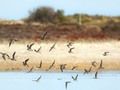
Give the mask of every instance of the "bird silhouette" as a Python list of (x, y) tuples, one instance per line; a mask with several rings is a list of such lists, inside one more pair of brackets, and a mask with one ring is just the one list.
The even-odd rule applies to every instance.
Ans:
[(27, 59), (23, 62), (23, 65), (28, 67), (30, 66), (26, 63), (29, 61), (29, 58)]
[(39, 77), (38, 78), (38, 79), (32, 81), (39, 82), (42, 76), (41, 76)]
[(47, 33), (46, 31), (41, 39), (42, 40), (44, 40), (46, 35), (47, 35), (48, 31)]
[(90, 67), (89, 70), (85, 69), (83, 70), (85, 71), (84, 74), (87, 74), (91, 72), (92, 67)]
[(67, 47), (70, 48), (71, 47), (73, 43), (71, 42), (67, 44)]
[(75, 81), (77, 81), (78, 77), (78, 73), (74, 78), (72, 75), (72, 79)]
[(42, 49), (42, 45), (38, 50), (34, 49), (34, 50), (36, 53), (40, 53), (41, 47)]
[(97, 79), (98, 77), (97, 78), (98, 72), (99, 71), (96, 71), (95, 76), (94, 78)]
[(72, 48), (70, 48), (68, 52), (71, 53), (73, 53), (72, 50), (75, 49), (74, 47)]
[(14, 52), (12, 56), (13, 57), (9, 59), (15, 61), (16, 61), (15, 54), (16, 56), (16, 52)]
[(100, 65), (98, 69), (104, 69), (103, 65), (103, 61), (101, 59)]
[(8, 54), (6, 53), (4, 53), (0, 52), (1, 55), (2, 53), (2, 57), (5, 61), (6, 59), (6, 55), (8, 58), (9, 59), (10, 58)]
[(71, 70), (76, 70), (77, 66), (74, 66), (74, 68), (73, 66)]
[(33, 51), (32, 48), (32, 46), (35, 44), (33, 43), (29, 45), (27, 45), (27, 50), (29, 51)]
[(49, 49), (49, 53), (53, 48), (54, 50), (56, 43), (52, 44), (54, 45)]
[(92, 64), (92, 66), (96, 67), (96, 64), (95, 66), (96, 62), (97, 61), (93, 61)]
[(32, 72), (32, 71), (34, 67), (33, 67), (26, 73), (28, 73)]
[(61, 72), (64, 72), (62, 71), (66, 68), (64, 67), (68, 64), (61, 64), (60, 67)]
[(54, 66), (55, 62), (55, 59), (53, 62), (48, 69), (48, 70), (52, 68)]
[(66, 81), (65, 84), (65, 88), (67, 89), (69, 83), (72, 83), (70, 81)]
[(9, 48), (12, 44), (13, 43), (16, 41), (19, 41), (15, 39), (10, 39), (9, 46)]
[(39, 65), (39, 66), (36, 67), (38, 68), (42, 68), (42, 60)]
[(109, 52), (104, 52), (103, 56), (107, 56)]

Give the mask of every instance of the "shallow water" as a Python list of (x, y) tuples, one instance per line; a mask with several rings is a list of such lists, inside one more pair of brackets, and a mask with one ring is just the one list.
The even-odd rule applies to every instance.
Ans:
[[(66, 71), (62, 73), (63, 72), (51, 71), (47, 71), (49, 72), (43, 71), (34, 71), (30, 73), (26, 73), (26, 71), (22, 71), (18, 72), (17, 71), (15, 72), (0, 72), (0, 90), (66, 90), (65, 86), (65, 82), (68, 81), (72, 82), (68, 84), (67, 90), (120, 90), (120, 85), (119, 87), (120, 81), (120, 71), (115, 71), (99, 72), (98, 75), (98, 79), (94, 79), (94, 73), (87, 74), (83, 75), (83, 72), (77, 71)], [(74, 77), (78, 74), (78, 79), (79, 80), (75, 81), (71, 78), (71, 76), (75, 76)], [(38, 83), (32, 80), (36, 80), (39, 76), (42, 76)]]

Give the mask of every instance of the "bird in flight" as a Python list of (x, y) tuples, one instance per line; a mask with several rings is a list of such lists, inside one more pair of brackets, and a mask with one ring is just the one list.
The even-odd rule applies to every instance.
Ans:
[(39, 66), (36, 67), (38, 68), (42, 68), (42, 60), (39, 65)]
[(40, 53), (41, 47), (42, 49), (42, 45), (38, 50), (34, 49), (34, 50), (36, 53)]
[(65, 88), (67, 89), (69, 83), (72, 83), (70, 81), (66, 81), (65, 84)]
[(35, 44), (33, 43), (29, 45), (27, 45), (27, 50), (29, 51), (33, 51), (32, 48), (32, 46)]
[(98, 72), (98, 70), (95, 74), (95, 77), (93, 78), (97, 79), (98, 77), (97, 78)]
[(61, 72), (64, 72), (62, 71), (66, 68), (64, 67), (68, 64), (61, 64), (60, 67)]
[(67, 44), (67, 47), (70, 48), (71, 47), (73, 43), (71, 42)]
[(98, 69), (104, 69), (103, 65), (103, 61), (101, 59), (100, 65)]
[(54, 45), (49, 49), (49, 53), (53, 48), (54, 50), (56, 43), (52, 44)]
[(68, 52), (71, 53), (73, 53), (72, 50), (75, 49), (74, 47), (72, 48), (70, 48)]
[(16, 41), (19, 41), (15, 39), (10, 39), (9, 46), (9, 48), (12, 44), (13, 43)]
[(104, 52), (103, 56), (107, 56), (109, 52)]
[(85, 69), (83, 70), (85, 71), (84, 74), (87, 74), (91, 72), (92, 67), (90, 67), (89, 70)]
[(39, 82), (42, 76), (41, 76), (39, 77), (38, 78), (38, 79), (32, 81)]
[(76, 70), (77, 66), (74, 66), (74, 68), (73, 66), (71, 70)]
[(15, 54), (16, 56), (16, 52), (14, 52), (12, 56), (13, 57), (9, 59), (15, 61), (16, 61)]
[(29, 58), (27, 59), (23, 62), (23, 65), (28, 67), (30, 66), (26, 63), (29, 61)]
[(78, 77), (78, 73), (74, 78), (72, 75), (72, 79), (75, 81), (77, 81)]
[(32, 72), (32, 71), (34, 67), (33, 67), (26, 73), (28, 73)]
[(47, 35), (48, 31), (47, 33), (46, 31), (41, 39), (42, 40), (44, 40), (46, 35)]
[(2, 57), (5, 61), (6, 59), (6, 55), (8, 58), (9, 59), (10, 58), (8, 54), (0, 52), (1, 55), (2, 53)]
[(97, 61), (93, 61), (92, 64), (92, 66), (96, 67), (96, 64), (95, 66), (96, 62)]
[(55, 62), (55, 59), (53, 62), (48, 69), (48, 70), (52, 68), (54, 66)]

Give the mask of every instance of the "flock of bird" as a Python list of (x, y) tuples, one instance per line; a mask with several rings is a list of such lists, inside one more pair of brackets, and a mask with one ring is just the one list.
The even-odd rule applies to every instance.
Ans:
[[(98, 75), (99, 70), (104, 69), (103, 65), (103, 61), (102, 59), (100, 63), (98, 68), (96, 65), (97, 62), (95, 61), (91, 62), (91, 67), (87, 70), (88, 69), (84, 69), (84, 71), (83, 75), (88, 74), (92, 71), (92, 67), (96, 68), (96, 70), (94, 78), (97, 79), (98, 78), (97, 74)], [(0, 52), (0, 53), (2, 56), (3, 60), (9, 59), (13, 61), (17, 61), (16, 58), (16, 52), (13, 52), (12, 56), (11, 56), (6, 53)], [(36, 53), (40, 53), (40, 51), (42, 47), (40, 47), (37, 49), (32, 49), (32, 48), (34, 44), (34, 43), (27, 45), (27, 50), (30, 51), (35, 51)], [(75, 43), (71, 43), (71, 42), (66, 45), (67, 46), (69, 50), (68, 49), (68, 53), (73, 53), (73, 49), (75, 49), (75, 47), (73, 47), (73, 44)], [(66, 68), (67, 64), (60, 64), (59, 67), (62, 73), (63, 71), (64, 73), (64, 71)], [(30, 59), (28, 58), (22, 62), (23, 66), (29, 67), (28, 62)], [(10, 39), (9, 46), (10, 48), (11, 46), (14, 42), (19, 41), (15, 39)], [(53, 62), (46, 71), (50, 70), (52, 67), (55, 67), (55, 59)], [(56, 42), (50, 47), (49, 52), (50, 52), (54, 49), (55, 49)], [(77, 81), (79, 75), (78, 74), (74, 77), (75, 76), (70, 77), (75, 81)], [(68, 84), (72, 82), (69, 81), (66, 81), (65, 84), (65, 88), (67, 89)], [(36, 82), (41, 81), (39, 80), (43, 77), (42, 76), (38, 77), (36, 80), (32, 80)], [(42, 68), (42, 63), (43, 65), (42, 60), (39, 65), (40, 66), (35, 66), (38, 68)], [(47, 35), (47, 32), (45, 32), (45, 33), (41, 39), (42, 40), (44, 40), (46, 35)], [(79, 66), (73, 66), (71, 70), (76, 70), (78, 67)], [(33, 72), (31, 71), (35, 68), (33, 67), (31, 68), (30, 69), (27, 73)], [(106, 55), (110, 52), (105, 52), (104, 51), (103, 56), (108, 56)]]

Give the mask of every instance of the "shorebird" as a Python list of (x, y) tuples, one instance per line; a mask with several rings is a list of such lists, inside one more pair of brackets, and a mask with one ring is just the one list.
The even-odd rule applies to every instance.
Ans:
[(46, 35), (47, 35), (47, 33), (46, 31), (41, 39), (42, 40), (44, 40)]
[(66, 81), (65, 83), (65, 87), (67, 90), (68, 84), (68, 83), (72, 83), (70, 81)]
[(107, 56), (109, 52), (104, 52), (103, 56)]
[(26, 59), (23, 63), (23, 65), (28, 67), (30, 66), (26, 63), (30, 60), (28, 59)]
[(42, 76), (41, 76), (39, 77), (38, 78), (38, 79), (32, 81), (39, 82)]
[(32, 72), (32, 71), (34, 67), (33, 67), (26, 73), (28, 73)]
[(51, 48), (50, 48), (49, 52), (53, 49), (54, 49), (56, 44), (55, 42)]
[(12, 56), (13, 57), (9, 59), (11, 60), (16, 61), (15, 57), (16, 53), (15, 51)]
[(95, 61), (93, 61), (92, 64), (92, 66), (96, 67), (95, 63), (97, 62)]
[(78, 73), (74, 78), (72, 75), (72, 78), (75, 82), (78, 78)]
[(75, 48), (73, 47), (74, 48), (70, 48), (68, 52), (70, 53), (74, 53), (71, 51)]
[(16, 41), (19, 41), (15, 39), (10, 39), (9, 46), (9, 48), (12, 44), (13, 43)]
[(61, 64), (60, 67), (61, 72), (64, 72), (62, 71), (66, 68), (64, 67), (68, 64)]
[(90, 67), (89, 70), (85, 69), (83, 70), (85, 71), (84, 74), (87, 74), (91, 72), (92, 67)]
[(34, 51), (31, 49), (34, 44), (35, 43), (31, 43), (33, 44), (27, 45), (27, 50), (30, 51)]
[(39, 65), (39, 66), (36, 67), (38, 68), (42, 68), (42, 60)]
[(53, 62), (48, 69), (48, 70), (52, 68), (54, 66), (55, 62), (55, 59)]
[(34, 49), (34, 50), (36, 53), (40, 53), (41, 47), (42, 49), (42, 45), (38, 50)]
[(104, 69), (103, 64), (103, 62), (102, 59), (100, 65), (98, 69)]
[(71, 42), (67, 44), (67, 47), (70, 48), (71, 47), (73, 43)]
[(93, 78), (97, 79), (98, 77), (97, 78), (98, 70), (95, 74), (95, 77)]
[(6, 59), (6, 55), (8, 58), (9, 59), (10, 58), (8, 54), (0, 52), (1, 55), (2, 53), (2, 57), (5, 61)]

